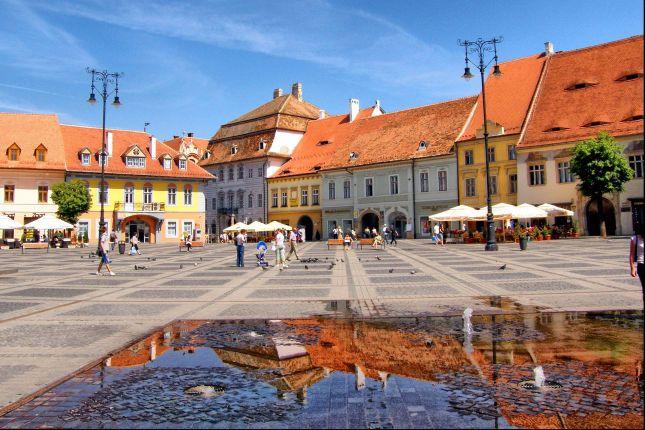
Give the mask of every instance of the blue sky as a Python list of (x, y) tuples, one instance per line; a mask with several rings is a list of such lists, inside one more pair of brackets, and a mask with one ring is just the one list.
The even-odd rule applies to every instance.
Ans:
[(456, 39), (503, 35), (504, 41), (499, 50), (500, 61), (541, 52), (545, 41), (553, 41), (556, 50), (573, 49), (643, 33), (643, 2), (638, 0), (532, 1), (322, 1), (162, 1), (158, 0), (106, 1), (41, 0), (25, 1), (0, 0), (0, 111), (59, 113), (62, 122), (100, 126), (100, 107), (86, 104), (89, 88), (88, 66), (126, 73), (120, 84), (121, 108), (108, 110), (108, 127), (142, 129), (144, 122), (150, 122), (149, 130), (161, 139), (186, 131), (208, 139), (220, 125), (269, 100), (275, 87), (289, 91), (293, 82), (302, 81), (305, 99), (332, 113), (346, 112), (348, 98), (359, 98), (363, 107), (378, 99), (388, 112), (478, 93), (477, 81), (465, 82), (459, 78), (463, 70), (463, 52)]

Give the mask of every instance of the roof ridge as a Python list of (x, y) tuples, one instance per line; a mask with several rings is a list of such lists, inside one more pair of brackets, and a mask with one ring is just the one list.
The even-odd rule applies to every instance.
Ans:
[[(280, 114), (283, 113), (283, 110), (287, 104), (288, 100), (294, 96), (290, 93), (288, 94), (286, 94), (286, 96), (284, 99), (284, 100), (278, 109), (278, 112), (276, 113)], [(301, 100), (297, 100), (295, 101), (299, 101)]]
[(638, 40), (639, 39), (643, 39), (643, 34), (639, 35), (636, 35), (621, 39), (583, 47), (564, 51), (557, 52), (553, 55), (564, 56), (577, 53), (584, 51), (605, 47), (608, 46), (624, 44), (629, 42)]
[[(145, 131), (135, 130), (122, 129), (114, 128), (106, 128), (106, 131), (120, 131), (138, 133), (144, 134), (155, 137), (154, 136)], [(60, 125), (63, 126), (71, 127), (84, 128), (89, 128), (99, 130), (103, 129), (101, 127), (89, 126), (80, 125), (66, 124), (61, 123)]]
[(368, 117), (362, 120), (367, 120), (375, 118), (381, 118), (390, 115), (421, 109), (436, 106), (443, 104), (451, 103), (465, 100), (478, 97), (478, 95), (469, 95), (471, 96), (466, 96), (449, 100), (446, 100), (425, 105), (403, 109), (401, 110), (383, 113), (380, 115)]
[(522, 125), (520, 129), (520, 134), (517, 141), (517, 145), (521, 147), (521, 142), (522, 143), (535, 108), (541, 95), (542, 85), (548, 72), (548, 67), (549, 67), (552, 56), (547, 56), (542, 68), (537, 84), (526, 114), (525, 115)]
[(23, 116), (51, 116), (56, 117), (59, 115), (56, 113), (48, 113), (28, 112), (0, 112), (0, 115), (4, 115)]

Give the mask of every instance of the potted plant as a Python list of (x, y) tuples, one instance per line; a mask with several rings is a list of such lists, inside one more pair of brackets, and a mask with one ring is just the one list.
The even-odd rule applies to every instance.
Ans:
[(544, 234), (545, 240), (551, 240), (552, 238), (551, 231), (546, 225), (544, 229)]
[(574, 221), (571, 229), (572, 235), (572, 237), (576, 238), (579, 237), (579, 233), (578, 222), (576, 221)]
[(529, 237), (529, 233), (527, 230), (523, 229), (520, 228), (518, 231), (516, 227), (518, 242), (519, 240), (520, 250), (522, 251), (526, 250), (528, 245)]
[(83, 237), (83, 242), (86, 244), (90, 243), (89, 242), (88, 232), (86, 232), (88, 231), (84, 232)]

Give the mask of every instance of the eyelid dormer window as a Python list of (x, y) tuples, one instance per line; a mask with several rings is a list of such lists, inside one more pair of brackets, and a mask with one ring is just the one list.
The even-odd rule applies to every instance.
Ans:
[(233, 145), (231, 148), (231, 155), (235, 155), (237, 152), (237, 145)]
[(425, 140), (421, 140), (419, 144), (418, 150), (422, 151), (427, 149), (427, 142)]
[(615, 80), (618, 82), (622, 82), (635, 80), (643, 77), (643, 73), (641, 72), (632, 72), (634, 73), (629, 73), (622, 76)]
[(581, 82), (577, 82), (567, 87), (566, 90), (568, 91), (581, 90), (579, 89), (589, 88), (597, 85), (597, 83), (593, 82), (588, 82), (585, 81)]

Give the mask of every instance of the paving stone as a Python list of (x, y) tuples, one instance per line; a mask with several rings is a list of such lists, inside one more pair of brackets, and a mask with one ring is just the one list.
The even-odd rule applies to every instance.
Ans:
[(520, 282), (516, 281), (511, 283), (497, 283), (494, 285), (507, 291), (516, 292), (520, 291), (525, 292), (534, 291), (532, 292), (543, 291), (556, 291), (560, 292), (565, 291), (584, 290), (588, 290), (588, 288), (564, 281), (542, 281)]
[(437, 282), (437, 279), (431, 276), (418, 274), (405, 276), (396, 276), (393, 272), (392, 276), (372, 277), (369, 278), (370, 282), (377, 284), (389, 284), (412, 283), (420, 283)]
[(27, 302), (12, 302), (0, 301), (0, 314), (12, 312), (25, 309), (39, 305), (41, 303)]
[(140, 290), (123, 296), (123, 298), (138, 299), (186, 299), (197, 298), (209, 292), (208, 290), (191, 290), (187, 289), (183, 290), (159, 289), (161, 290)]
[(534, 272), (510, 271), (492, 271), (488, 273), (469, 273), (469, 275), (478, 279), (485, 280), (497, 280), (518, 279), (529, 280), (533, 278), (539, 278), (543, 276)]
[(148, 315), (153, 315), (160, 314), (175, 307), (174, 305), (158, 304), (127, 304), (123, 303), (113, 304), (102, 304), (93, 304), (70, 311), (61, 314), (65, 316), (115, 316), (138, 317)]
[(270, 298), (274, 299), (291, 298), (327, 297), (329, 296), (330, 289), (324, 288), (291, 289), (285, 288), (279, 288), (281, 289), (261, 290), (254, 291), (249, 297), (252, 298)]
[(40, 288), (29, 288), (2, 293), (0, 296), (32, 297), (64, 298), (69, 298), (78, 296), (92, 292), (97, 290), (90, 289), (72, 288), (39, 287)]
[(47, 322), (41, 325), (27, 324), (23, 324), (7, 328), (0, 329), (0, 344), (3, 348), (14, 347), (41, 348), (52, 348), (79, 347), (86, 346), (112, 335), (124, 327), (117, 325), (79, 324), (64, 324), (52, 325)]

